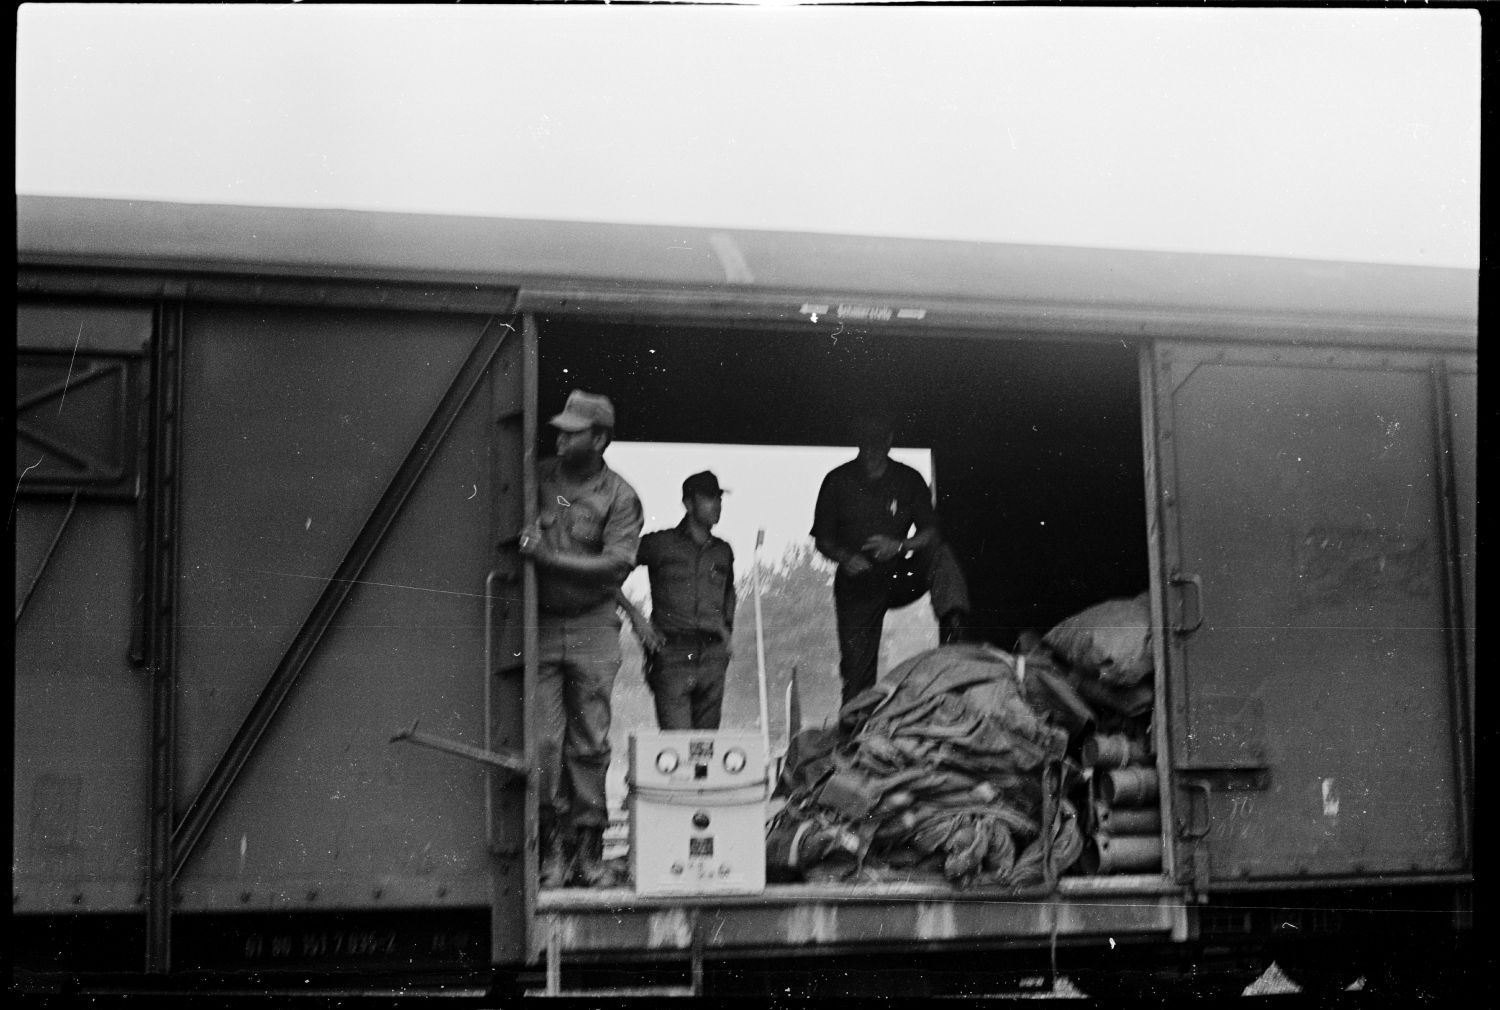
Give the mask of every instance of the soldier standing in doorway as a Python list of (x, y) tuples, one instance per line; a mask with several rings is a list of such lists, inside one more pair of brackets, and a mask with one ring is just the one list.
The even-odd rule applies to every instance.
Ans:
[(540, 774), (541, 886), (598, 885), (607, 878), (602, 858), (604, 832), (608, 824), (605, 785), (610, 756), (611, 693), (621, 660), (616, 592), (634, 566), (644, 517), (635, 489), (604, 463), (604, 453), (613, 437), (616, 416), (609, 398), (576, 390), (550, 423), (557, 431), (557, 455), (538, 464), (538, 517), (519, 539), (519, 551), (534, 561), (537, 569), (539, 662), (537, 706)]
[(833, 470), (823, 480), (817, 500), (812, 534), (819, 552), (838, 565), (833, 584), (844, 704), (875, 684), (884, 616), (889, 608), (907, 605), (929, 591), (942, 645), (961, 641), (970, 607), (966, 581), (953, 553), (940, 538), (930, 489), (917, 470), (889, 458), (895, 427), (889, 418), (870, 415), (856, 420), (858, 456)]
[(636, 561), (648, 569), (653, 610), (649, 623), (623, 593), (619, 597), (646, 652), (646, 681), (653, 694), (658, 725), (662, 730), (719, 728), (736, 606), (733, 552), (729, 544), (711, 533), (721, 517), (724, 491), (713, 472), (705, 471), (689, 476), (682, 484), (683, 518), (676, 527), (643, 536)]

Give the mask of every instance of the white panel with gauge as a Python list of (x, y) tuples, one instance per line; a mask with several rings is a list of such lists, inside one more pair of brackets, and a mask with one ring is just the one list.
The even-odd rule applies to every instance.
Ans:
[(759, 893), (765, 885), (765, 817), (767, 789), (767, 762), (763, 739), (757, 732), (679, 730), (630, 735), (628, 780), (632, 875), (637, 893), (662, 895)]

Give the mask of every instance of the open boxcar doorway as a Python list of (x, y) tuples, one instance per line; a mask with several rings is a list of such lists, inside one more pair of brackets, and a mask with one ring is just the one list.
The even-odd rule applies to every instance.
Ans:
[[(719, 728), (758, 731), (760, 724), (758, 652), (764, 654), (770, 743), (774, 754), (786, 745), (795, 729), (832, 723), (842, 705), (836, 621), (830, 599), (834, 565), (815, 551), (808, 533), (822, 477), (852, 457), (848, 447), (641, 442), (620, 440), (608, 449), (609, 465), (629, 481), (643, 501), (646, 532), (674, 528), (682, 519), (681, 484), (688, 474), (711, 469), (726, 490), (721, 518), (712, 531), (732, 550), (736, 601)], [(622, 662), (612, 695), (612, 761), (607, 780), (610, 809), (625, 809), (628, 735), (656, 725), (653, 695), (645, 681), (643, 648), (627, 623), (621, 634)], [(938, 645), (938, 625), (927, 593), (908, 605), (887, 612), (877, 657), (878, 675)], [(642, 565), (625, 580), (622, 591), (647, 615), (652, 609), (648, 571)], [(932, 480), (931, 452), (923, 447), (894, 446), (890, 457)], [(789, 690), (795, 670), (797, 716), (789, 719)], [(761, 627), (762, 649), (757, 648), (757, 622)]]
[[(1138, 351), (1124, 342), (1076, 342), (969, 336), (921, 336), (613, 323), (544, 318), (539, 325), (538, 403), (543, 420), (560, 408), (569, 390), (579, 388), (608, 395), (616, 402), (619, 440), (803, 446), (851, 445), (850, 422), (862, 409), (879, 408), (898, 417), (897, 444), (930, 447), (939, 521), (969, 577), (975, 634), (1007, 650), (1024, 628), (1044, 629), (1099, 600), (1143, 592), (1149, 583)], [(550, 430), (541, 425), (540, 456), (552, 454)]]

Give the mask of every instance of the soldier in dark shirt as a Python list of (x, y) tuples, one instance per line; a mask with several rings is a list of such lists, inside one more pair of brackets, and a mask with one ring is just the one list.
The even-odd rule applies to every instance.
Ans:
[(868, 417), (858, 421), (858, 456), (827, 474), (818, 495), (812, 532), (818, 551), (838, 565), (833, 584), (840, 651), (840, 669), (845, 703), (875, 683), (883, 621), (888, 608), (908, 605), (929, 590), (943, 645), (961, 640), (969, 605), (966, 581), (950, 549), (940, 540), (930, 489), (917, 471), (888, 457), (893, 441), (893, 424), (886, 418)]
[(635, 489), (604, 463), (603, 454), (613, 437), (615, 413), (608, 398), (575, 390), (568, 398), (564, 412), (550, 419), (557, 432), (557, 456), (537, 464), (538, 510), (536, 522), (520, 535), (519, 551), (536, 563), (538, 604), (538, 696), (536, 701), (539, 771), (541, 846), (540, 878), (542, 886), (597, 885), (607, 877), (602, 861), (602, 836), (608, 824), (605, 778), (611, 755), (609, 739), (612, 688), (621, 661), (616, 593), (634, 565), (644, 516)]
[(622, 592), (619, 599), (647, 653), (646, 680), (653, 694), (659, 729), (718, 729), (736, 607), (732, 548), (710, 532), (721, 516), (723, 491), (713, 473), (706, 471), (690, 475), (681, 486), (685, 515), (676, 527), (647, 534), (641, 541), (636, 563), (646, 566), (650, 581), (652, 612), (649, 623)]

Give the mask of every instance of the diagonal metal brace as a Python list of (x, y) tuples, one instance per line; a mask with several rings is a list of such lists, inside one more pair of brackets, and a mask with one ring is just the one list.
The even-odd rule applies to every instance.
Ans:
[(389, 743), (406, 742), (441, 751), (501, 769), (524, 779), (529, 773), (529, 768), (520, 753), (512, 750), (493, 751), (419, 732), (415, 729), (419, 721), (414, 721), (410, 728), (399, 731), (391, 737)]

